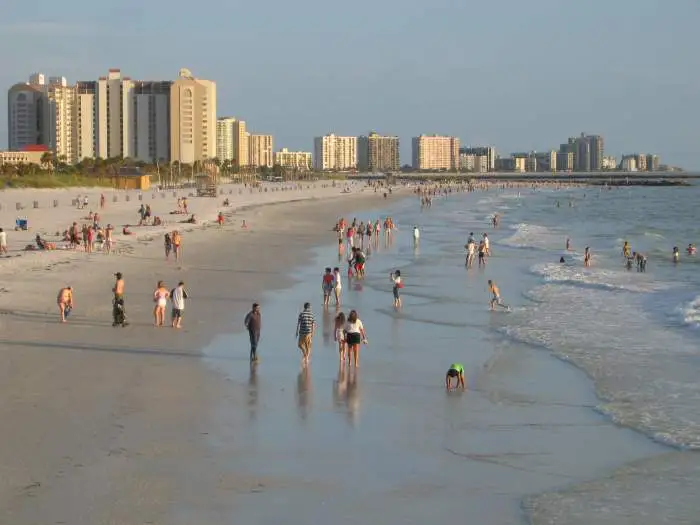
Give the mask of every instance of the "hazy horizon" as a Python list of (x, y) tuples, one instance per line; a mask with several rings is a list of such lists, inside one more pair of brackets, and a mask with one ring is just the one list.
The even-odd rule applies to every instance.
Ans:
[[(688, 0), (665, 4), (652, 0), (613, 4), (595, 0), (580, 4), (549, 0), (479, 2), (435, 0), (429, 4), (413, 0), (355, 1), (349, 7), (308, 0), (292, 5), (232, 4), (214, 0), (202, 0), (193, 5), (182, 0), (141, 2), (122, 0), (117, 6), (74, 0), (58, 3), (38, 0), (33, 3), (5, 5), (0, 30), (0, 47), (11, 50), (0, 73), (0, 85), (4, 91), (36, 71), (74, 81), (95, 79), (114, 67), (135, 80), (175, 79), (180, 68), (189, 68), (195, 76), (217, 81), (218, 116), (231, 115), (245, 119), (251, 132), (274, 134), (275, 147), (313, 151), (313, 137), (332, 132), (343, 135), (362, 135), (372, 130), (401, 137), (401, 164), (410, 163), (411, 136), (434, 133), (458, 136), (464, 145), (492, 144), (503, 155), (518, 151), (555, 149), (569, 137), (584, 133), (604, 136), (606, 156), (637, 152), (659, 154), (662, 163), (697, 170), (699, 106), (700, 69), (693, 32), (700, 19), (700, 3)], [(0, 148), (7, 149), (7, 97), (0, 106)]]

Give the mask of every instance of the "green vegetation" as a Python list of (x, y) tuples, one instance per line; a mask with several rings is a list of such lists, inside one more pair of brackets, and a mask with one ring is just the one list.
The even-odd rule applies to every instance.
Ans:
[(82, 187), (112, 187), (110, 178), (74, 173), (68, 173), (50, 174), (43, 172), (38, 172), (20, 176), (14, 175), (0, 175), (0, 189), (15, 188), (59, 188)]

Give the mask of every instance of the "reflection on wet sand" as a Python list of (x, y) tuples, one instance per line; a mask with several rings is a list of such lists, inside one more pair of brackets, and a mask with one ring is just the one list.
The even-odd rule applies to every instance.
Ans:
[(259, 398), (258, 392), (257, 369), (257, 363), (250, 363), (250, 373), (248, 383), (248, 401), (249, 415), (251, 420), (256, 418)]
[(323, 311), (322, 320), (322, 326), (323, 342), (324, 346), (329, 346), (332, 342), (332, 330), (333, 326), (332, 319), (332, 314), (328, 306), (325, 306)]
[(307, 417), (310, 411), (310, 403), (312, 395), (311, 378), (310, 366), (304, 366), (297, 376), (297, 403), (299, 415), (302, 420), (306, 420)]
[(339, 367), (337, 377), (333, 384), (333, 396), (334, 404), (339, 410), (344, 409), (351, 427), (355, 425), (359, 413), (360, 401), (358, 381), (359, 372), (354, 368), (342, 362)]

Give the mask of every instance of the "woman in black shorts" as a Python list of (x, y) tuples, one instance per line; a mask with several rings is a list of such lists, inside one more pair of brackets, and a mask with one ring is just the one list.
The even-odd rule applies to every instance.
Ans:
[(362, 321), (359, 319), (356, 311), (352, 310), (349, 314), (345, 325), (346, 343), (348, 351), (350, 363), (355, 365), (356, 369), (359, 365), (359, 349), (361, 343), (367, 344), (366, 333)]

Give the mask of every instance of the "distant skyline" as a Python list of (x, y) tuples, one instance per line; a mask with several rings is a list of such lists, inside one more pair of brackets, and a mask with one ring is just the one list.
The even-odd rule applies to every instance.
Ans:
[[(411, 137), (431, 133), (459, 136), (462, 144), (490, 144), (506, 155), (514, 151), (556, 149), (567, 137), (583, 133), (604, 135), (606, 155), (637, 152), (659, 154), (663, 162), (691, 169), (700, 169), (700, 103), (700, 59), (694, 34), (700, 19), (700, 4), (694, 0), (615, 2), (592, 0), (582, 4), (550, 0), (495, 0), (488, 2), (437, 0), (428, 3), (411, 0), (356, 0), (351, 7), (313, 0), (301, 0), (291, 9), (280, 3), (278, 17), (268, 4), (200, 0), (196, 5), (201, 16), (192, 16), (192, 4), (179, 0), (124, 1), (109, 5), (79, 0), (59, 3), (37, 0), (31, 4), (10, 2), (4, 9), (0, 28), (0, 48), (5, 50), (0, 78), (3, 91), (35, 72), (67, 77), (70, 82), (94, 79), (115, 67), (131, 78), (147, 80), (175, 79), (181, 66), (217, 83), (218, 115), (233, 115), (246, 120), (251, 128), (274, 134), (276, 147), (312, 151), (314, 137), (330, 133), (358, 136), (372, 131), (401, 136), (401, 164), (411, 163)], [(0, 148), (7, 148), (7, 103), (0, 104)]]

